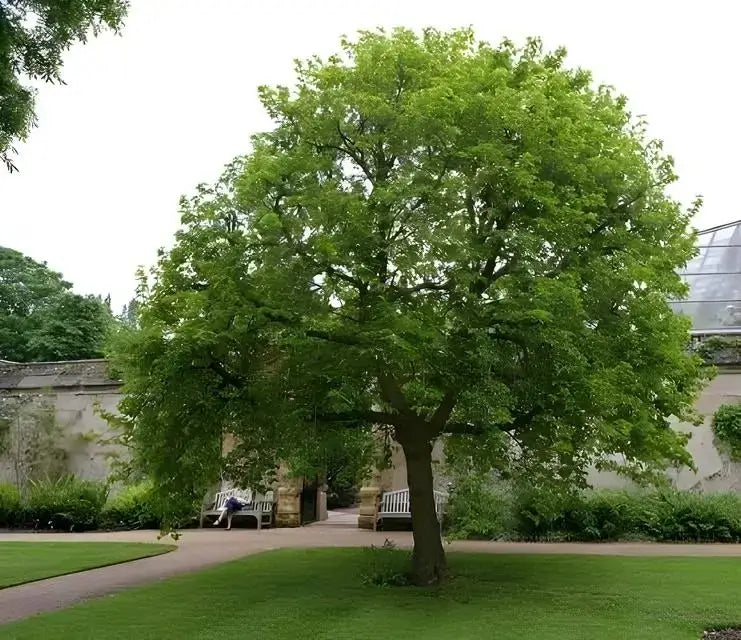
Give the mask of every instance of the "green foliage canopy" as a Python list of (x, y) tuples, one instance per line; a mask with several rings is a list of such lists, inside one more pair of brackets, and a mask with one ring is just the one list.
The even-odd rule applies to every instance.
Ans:
[(14, 141), (24, 139), (35, 122), (34, 105), (34, 90), (26, 81), (40, 79), (49, 82), (61, 82), (62, 53), (77, 41), (85, 42), (90, 32), (96, 34), (103, 28), (119, 29), (128, 7), (128, 0), (0, 0), (0, 159), (11, 171), (16, 169), (11, 157)]
[(95, 296), (81, 296), (72, 292), (70, 283), (62, 279), (60, 274), (12, 249), (0, 247), (0, 359), (23, 362), (84, 359), (101, 356), (104, 343), (111, 324), (110, 310), (105, 302)]
[(175, 247), (160, 260), (140, 312), (141, 330), (121, 334), (113, 351), (129, 393), (121, 406), (135, 448), (163, 491), (199, 490), (219, 473), (222, 435), (235, 434), (239, 443), (234, 454), (244, 478), (306, 446), (317, 447), (343, 429), (373, 426), (400, 442), (406, 455), (415, 535), (415, 581), (434, 581), (444, 565), (432, 500), (431, 441), (446, 435), (452, 456), (483, 467), (525, 471), (577, 483), (590, 463), (609, 468), (621, 456), (620, 472), (646, 478), (672, 464), (690, 464), (685, 437), (670, 428), (667, 415), (693, 420), (692, 404), (705, 376), (699, 358), (687, 352), (688, 326), (666, 303), (686, 292), (675, 271), (694, 254), (694, 236), (687, 230), (691, 215), (664, 194), (675, 177), (671, 161), (627, 112), (625, 99), (606, 87), (594, 87), (589, 72), (564, 68), (564, 51), (544, 52), (536, 39), (523, 46), (478, 44), (469, 30), (415, 33), (403, 30), (362, 34), (333, 57), (298, 62), (296, 87), (261, 88), (261, 98), (276, 127), (253, 138), (253, 152), (230, 165), (218, 183), (182, 202), (182, 224)]

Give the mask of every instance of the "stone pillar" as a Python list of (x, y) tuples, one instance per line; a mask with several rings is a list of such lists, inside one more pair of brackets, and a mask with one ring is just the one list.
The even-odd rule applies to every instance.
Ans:
[(317, 504), (316, 511), (317, 521), (323, 521), (328, 519), (327, 498), (327, 491), (328, 487), (326, 483), (323, 483), (318, 485), (316, 498)]
[(290, 478), (283, 476), (280, 480), (277, 492), (276, 521), (276, 527), (297, 527), (301, 526), (301, 492), (303, 485), (303, 478)]
[(358, 521), (358, 528), (375, 530), (376, 526), (381, 494), (381, 489), (377, 486), (365, 486), (360, 489), (360, 503)]
[(233, 451), (236, 446), (237, 442), (236, 438), (233, 434), (229, 433), (222, 433), (222, 457), (226, 457), (230, 453)]
[(364, 481), (359, 493), (360, 501), (358, 523), (359, 528), (375, 530), (380, 503), (380, 498), (382, 490), (382, 474), (379, 470), (375, 469), (370, 477)]

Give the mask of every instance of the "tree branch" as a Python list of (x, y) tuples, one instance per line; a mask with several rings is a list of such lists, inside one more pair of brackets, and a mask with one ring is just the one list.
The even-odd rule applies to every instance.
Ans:
[(222, 380), (223, 382), (236, 388), (242, 388), (246, 383), (246, 379), (240, 375), (231, 372), (221, 363), (217, 361), (212, 361), (208, 368), (218, 375)]
[[(490, 285), (499, 278), (508, 273), (514, 268), (514, 263), (511, 259), (497, 271), (496, 267), (501, 258), (500, 253), (504, 246), (504, 242), (500, 237), (494, 244), (488, 257), (476, 280), (470, 285), (470, 291), (474, 294), (479, 295), (485, 292)], [(495, 226), (500, 231), (506, 230), (514, 217), (514, 210), (509, 209), (499, 218), (491, 214), (488, 220), (480, 219), (478, 224), (475, 204), (472, 194), (466, 193), (466, 206), (475, 241), (485, 246), (486, 242)], [(493, 210), (493, 204), (486, 202), (489, 211)]]
[(446, 392), (441, 403), (435, 411), (429, 421), (436, 435), (440, 433), (450, 417), (457, 401), (458, 397), (458, 391), (450, 389)]
[(281, 221), (281, 228), (283, 237), (296, 254), (304, 258), (309, 260), (314, 267), (328, 274), (346, 282), (352, 285), (360, 290), (365, 284), (363, 280), (344, 273), (329, 263), (321, 262), (314, 259), (306, 250), (302, 243), (296, 241), (290, 233), (283, 222), (283, 211), (280, 206), (280, 201), (284, 195), (278, 195), (273, 204), (272, 208)]
[(442, 282), (424, 281), (411, 287), (391, 287), (396, 297), (414, 294), (415, 293), (425, 291), (443, 291), (452, 290), (454, 287), (454, 282), (452, 278)]
[(338, 133), (344, 145), (336, 147), (336, 149), (348, 155), (363, 171), (366, 177), (375, 188), (375, 178), (372, 173), (369, 166), (365, 160), (363, 153), (356, 147), (354, 142), (342, 130), (338, 120), (336, 127)]
[(414, 414), (410, 408), (401, 388), (393, 377), (381, 370), (378, 375), (378, 380), (381, 394), (385, 401), (389, 403), (393, 408), (401, 414), (409, 416)]
[(331, 332), (326, 330), (306, 328), (300, 318), (280, 310), (270, 308), (261, 300), (253, 294), (245, 292), (245, 298), (255, 305), (256, 311), (273, 322), (298, 329), (303, 331), (306, 336), (324, 340), (341, 344), (358, 346), (365, 343), (360, 337), (352, 334), (344, 334)]
[(488, 425), (469, 422), (449, 422), (445, 424), (441, 433), (448, 435), (468, 435), (479, 436), (484, 434), (491, 430), (492, 426), (514, 438), (512, 430), (520, 429), (528, 425), (536, 414), (535, 410), (532, 409), (516, 416), (509, 423), (496, 425), (492, 424)]
[(349, 334), (339, 334), (323, 330), (308, 329), (304, 332), (306, 336), (340, 344), (343, 344), (353, 346), (358, 346), (364, 343), (362, 339), (357, 336)]
[[(580, 254), (581, 247), (578, 247), (566, 254), (556, 267), (545, 276), (551, 278), (559, 274), (570, 265), (573, 259)], [(609, 210), (609, 214), (623, 214), (634, 204), (647, 194), (648, 189), (645, 190), (617, 205)], [(617, 221), (613, 218), (607, 218), (594, 228), (588, 235), (588, 241), (597, 237)], [(609, 251), (614, 252), (621, 247), (602, 247), (603, 252)]]
[(360, 423), (370, 425), (375, 424), (380, 425), (397, 426), (404, 422), (403, 418), (399, 415), (387, 412), (368, 410), (359, 410), (357, 411), (352, 411), (324, 414), (317, 414), (316, 419), (321, 422), (346, 423), (353, 423), (353, 425)]
[(486, 431), (483, 426), (472, 423), (462, 422), (450, 422), (446, 424), (441, 432), (447, 435), (482, 435)]
[(482, 294), (490, 286), (500, 278), (512, 272), (516, 266), (516, 262), (512, 259), (508, 260), (500, 269), (495, 269), (498, 258), (489, 258), (486, 263), (479, 276), (471, 285), (471, 292), (478, 295)]
[(367, 285), (362, 279), (360, 279), (344, 273), (335, 268), (334, 266), (328, 263), (323, 263), (314, 261), (315, 266), (328, 274), (346, 282), (352, 285), (359, 290)]

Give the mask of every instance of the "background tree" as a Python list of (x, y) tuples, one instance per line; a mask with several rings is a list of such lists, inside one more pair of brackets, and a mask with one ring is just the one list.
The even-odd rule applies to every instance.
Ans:
[(671, 430), (667, 415), (693, 420), (692, 404), (704, 376), (699, 359), (687, 352), (688, 322), (673, 314), (666, 301), (686, 293), (676, 270), (694, 254), (694, 236), (687, 230), (691, 215), (664, 194), (674, 176), (671, 161), (631, 118), (624, 98), (593, 84), (589, 72), (564, 68), (564, 51), (544, 52), (536, 39), (519, 48), (508, 42), (496, 47), (476, 42), (471, 31), (363, 32), (357, 42), (344, 41), (339, 55), (298, 63), (296, 87), (262, 88), (261, 98), (276, 127), (254, 138), (253, 151), (230, 166), (215, 187), (200, 187), (195, 197), (182, 203), (182, 225), (175, 247), (160, 260), (140, 314), (141, 331), (121, 334), (113, 351), (128, 394), (121, 407), (130, 438), (163, 494), (202, 491), (220, 473), (220, 441), (226, 432), (238, 437), (233, 478), (246, 482), (261, 478), (267, 466), (309, 447), (318, 450), (345, 431), (375, 425), (401, 444), (406, 458), (414, 537), (413, 576), (418, 585), (438, 581), (446, 565), (434, 507), (430, 449), (437, 438), (445, 437), (451, 455), (468, 464), (580, 484), (590, 463), (641, 479), (653, 478), (671, 464), (691, 464), (684, 435)]
[(327, 505), (329, 509), (348, 507), (356, 503), (360, 484), (372, 471), (374, 464), (379, 464), (378, 455), (381, 450), (380, 444), (370, 428), (364, 429), (343, 430), (329, 434), (325, 432), (318, 447), (316, 441), (301, 440), (305, 447), (297, 446), (290, 457), (282, 461), (294, 474), (310, 478), (317, 476), (326, 484)]
[(140, 303), (137, 298), (132, 298), (128, 303), (123, 306), (121, 313), (117, 316), (117, 320), (127, 326), (134, 329), (139, 326), (138, 315)]
[(103, 28), (119, 29), (128, 7), (128, 0), (0, 0), (0, 158), (12, 172), (15, 168), (11, 158), (14, 140), (23, 140), (35, 123), (34, 104), (34, 90), (27, 84), (27, 80), (42, 79), (48, 82), (61, 82), (62, 53), (77, 41), (85, 42), (90, 33), (95, 35)]
[(111, 325), (110, 307), (100, 297), (82, 296), (72, 292), (70, 283), (63, 280), (60, 274), (12, 249), (0, 247), (0, 359), (15, 361), (46, 361), (90, 358), (101, 356), (106, 337)]

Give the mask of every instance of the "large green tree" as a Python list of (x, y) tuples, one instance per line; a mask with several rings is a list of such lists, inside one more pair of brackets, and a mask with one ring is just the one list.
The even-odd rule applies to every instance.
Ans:
[(400, 31), (363, 33), (335, 56), (298, 63), (296, 86), (261, 89), (262, 100), (276, 127), (254, 138), (252, 152), (229, 167), (220, 182), (182, 203), (182, 226), (174, 248), (160, 260), (140, 312), (141, 330), (121, 335), (113, 352), (130, 394), (120, 405), (130, 441), (164, 494), (201, 490), (219, 474), (221, 437), (231, 432), (239, 442), (229, 473), (244, 481), (264, 473), (266, 465), (319, 447), (345, 430), (372, 426), (399, 442), (406, 456), (414, 537), (413, 574), (419, 585), (439, 580), (446, 564), (433, 502), (432, 443), (443, 436), (458, 461), (579, 483), (591, 463), (645, 479), (673, 464), (690, 464), (685, 437), (670, 428), (668, 416), (692, 419), (692, 403), (704, 377), (698, 360), (687, 352), (688, 323), (673, 314), (666, 301), (686, 292), (676, 272), (694, 253), (689, 214), (664, 193), (675, 178), (671, 161), (631, 117), (624, 98), (592, 82), (589, 72), (565, 68), (563, 50), (547, 53), (535, 39), (524, 46), (478, 44), (468, 29), (449, 33)]
[(0, 247), (0, 359), (15, 361), (48, 361), (81, 359), (101, 356), (105, 340), (111, 326), (112, 320), (108, 305), (98, 297), (77, 295), (71, 291), (71, 284), (46, 266), (14, 250)]
[(28, 80), (41, 79), (48, 82), (61, 82), (62, 53), (77, 41), (84, 42), (90, 33), (96, 34), (103, 28), (119, 29), (128, 7), (128, 0), (0, 0), (0, 160), (11, 170), (16, 169), (11, 156), (14, 142), (25, 138), (35, 121), (33, 88), (28, 84)]

